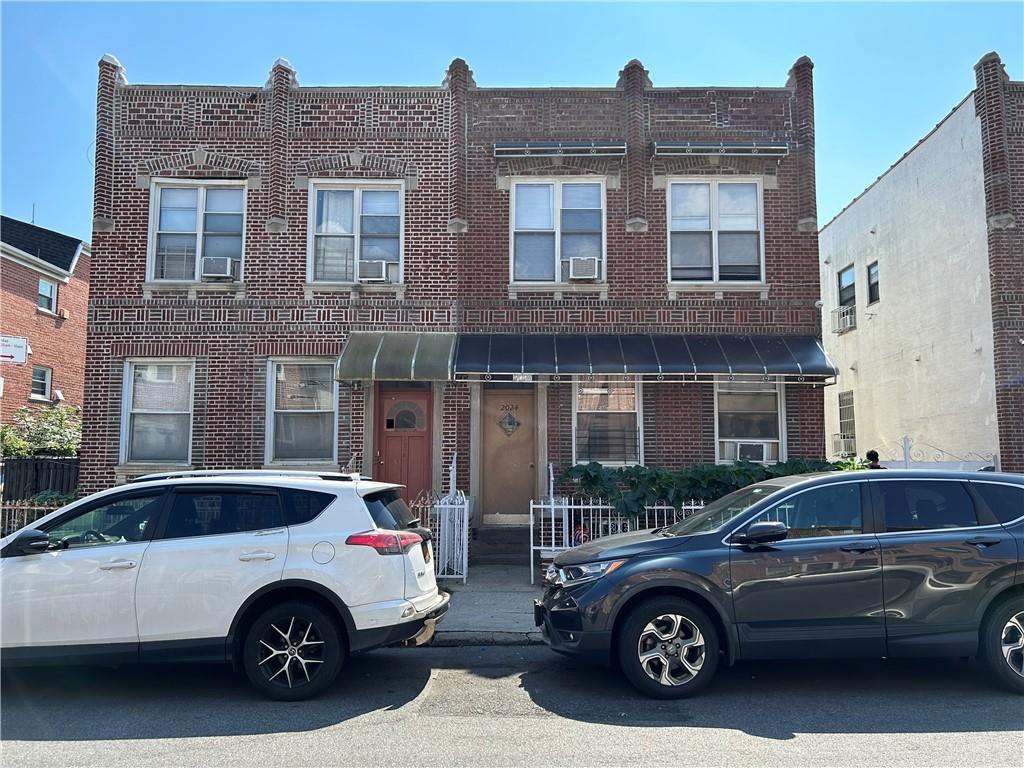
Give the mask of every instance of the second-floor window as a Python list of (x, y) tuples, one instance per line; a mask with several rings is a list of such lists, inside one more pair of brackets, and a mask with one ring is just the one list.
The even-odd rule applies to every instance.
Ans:
[(38, 308), (48, 312), (55, 313), (57, 308), (57, 284), (50, 280), (44, 278), (40, 278), (38, 283), (37, 306)]
[(765, 278), (762, 248), (762, 208), (760, 183), (755, 180), (695, 179), (671, 182), (669, 193), (669, 255), (671, 280), (700, 282), (761, 281)]
[(541, 282), (562, 283), (573, 279), (602, 280), (604, 273), (604, 191), (600, 181), (558, 180), (514, 182), (512, 196), (512, 253), (511, 276), (513, 282)]
[(313, 282), (370, 283), (375, 282), (398, 283), (403, 282), (402, 251), (403, 211), (402, 190), (399, 185), (340, 185), (316, 184), (311, 186), (309, 262), (308, 279)]
[(838, 273), (838, 291), (839, 305), (843, 307), (855, 307), (856, 303), (855, 272), (854, 266), (850, 265)]
[(878, 261), (868, 264), (867, 270), (868, 296), (868, 305), (879, 301), (879, 280)]
[[(152, 217), (150, 279), (160, 281), (197, 281), (206, 273), (239, 276), (243, 254), (244, 208), (245, 191), (242, 185), (219, 182), (196, 184), (160, 183), (154, 184), (155, 209)], [(226, 261), (210, 262), (205, 270), (202, 259), (218, 257)]]

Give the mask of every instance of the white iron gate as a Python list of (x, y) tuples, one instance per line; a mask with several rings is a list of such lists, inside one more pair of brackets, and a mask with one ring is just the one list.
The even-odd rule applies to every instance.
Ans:
[(459, 579), (465, 582), (467, 577), (469, 526), (469, 500), (463, 491), (458, 490), (434, 501), (425, 507), (426, 515), (422, 521), (433, 532), (435, 574), (437, 578)]

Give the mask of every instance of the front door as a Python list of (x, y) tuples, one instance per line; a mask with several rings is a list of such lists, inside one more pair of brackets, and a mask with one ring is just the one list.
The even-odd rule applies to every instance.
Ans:
[(406, 487), (402, 494), (408, 502), (431, 490), (431, 397), (428, 389), (392, 389), (381, 386), (376, 406), (377, 419), (375, 468), (372, 475), (375, 480), (397, 483)]
[(482, 393), (482, 511), (488, 523), (526, 523), (535, 488), (536, 426), (536, 406), (534, 390), (522, 390), (484, 389)]
[(785, 499), (754, 519), (783, 521), (790, 528), (786, 540), (759, 546), (732, 546), (729, 572), (733, 585), (733, 607), (744, 658), (776, 658), (885, 655), (885, 629), (882, 572), (878, 539), (871, 531), (866, 512), (867, 483), (847, 482), (812, 488)]

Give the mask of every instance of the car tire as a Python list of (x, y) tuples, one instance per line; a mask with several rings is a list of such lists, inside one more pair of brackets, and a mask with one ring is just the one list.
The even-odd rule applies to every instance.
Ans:
[(316, 605), (301, 601), (287, 601), (273, 605), (257, 617), (246, 634), (243, 647), (243, 666), (250, 683), (265, 696), (276, 700), (295, 701), (311, 698), (321, 693), (334, 682), (343, 664), (347, 651), (344, 637), (335, 618)]
[(719, 662), (719, 638), (714, 624), (703, 610), (690, 601), (673, 597), (660, 597), (645, 601), (629, 612), (619, 633), (617, 650), (619, 665), (628, 680), (641, 692), (653, 698), (674, 699), (690, 697), (700, 692), (711, 682)]
[(1024, 694), (1024, 595), (1019, 595), (998, 603), (988, 614), (982, 627), (980, 641), (980, 656), (992, 679), (1001, 686), (1019, 694)]

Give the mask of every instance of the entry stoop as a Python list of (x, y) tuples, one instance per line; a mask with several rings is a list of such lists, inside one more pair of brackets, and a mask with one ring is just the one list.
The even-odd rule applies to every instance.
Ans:
[(528, 563), (530, 554), (529, 526), (516, 526), (504, 525), (498, 526), (484, 525), (473, 529), (469, 550), (469, 564), (491, 564), (524, 565)]

